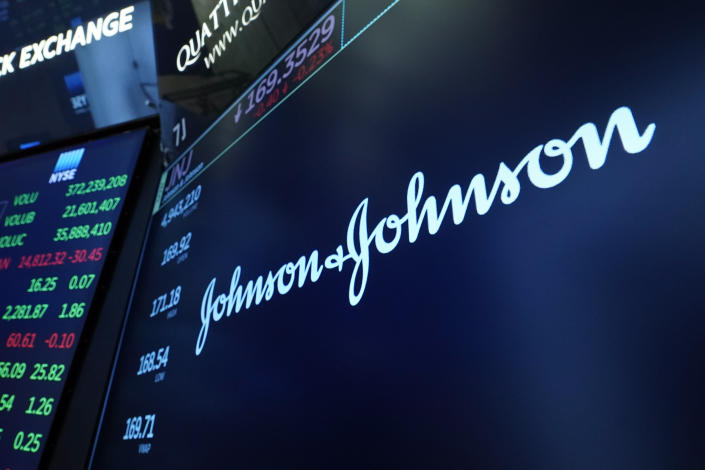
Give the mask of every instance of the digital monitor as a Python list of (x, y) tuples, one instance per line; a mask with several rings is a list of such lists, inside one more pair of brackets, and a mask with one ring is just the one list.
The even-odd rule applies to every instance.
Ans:
[(0, 155), (16, 152), (157, 114), (158, 99), (150, 1), (125, 0), (74, 0), (44, 1), (0, 0), (0, 100), (3, 112), (0, 116)]
[[(605, 2), (357, 2), (337, 1), (292, 44), (164, 174), (91, 461), (91, 469), (295, 468), (318, 469), (411, 468), (553, 469), (640, 468), (701, 468), (705, 463), (703, 393), (705, 246), (705, 201), (702, 122), (705, 117), (705, 34), (698, 11)], [(359, 4), (379, 6), (367, 20), (351, 26)]]
[(145, 135), (143, 129), (0, 163), (0, 340), (0, 469), (25, 470), (37, 468), (48, 440), (79, 345), (88, 340), (81, 335), (89, 317), (99, 313), (93, 301), (104, 280), (103, 267), (110, 254), (112, 242)]
[(250, 0), (244, 1), (202, 0), (198, 2), (154, 2), (153, 9), (154, 38), (156, 51), (162, 134), (162, 145), (173, 159), (209, 127), (236, 98), (256, 80), (264, 68), (295, 40), (300, 32), (308, 27), (331, 4), (333, 0), (296, 0), (280, 1)]

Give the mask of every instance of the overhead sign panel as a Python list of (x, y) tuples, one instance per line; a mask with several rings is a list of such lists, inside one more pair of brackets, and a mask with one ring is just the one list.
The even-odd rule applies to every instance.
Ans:
[(148, 0), (109, 0), (98, 3), (67, 0), (57, 5), (39, 2), (13, 2), (6, 5), (7, 18), (0, 29), (0, 101), (5, 112), (0, 116), (0, 155), (25, 149), (37, 145), (155, 114), (158, 99), (150, 6)]
[(260, 73), (304, 30), (308, 28), (325, 9), (332, 4), (332, 0), (209, 0), (198, 2), (174, 2), (154, 7), (154, 30), (157, 50), (163, 145), (175, 157), (199, 135), (250, 86)]

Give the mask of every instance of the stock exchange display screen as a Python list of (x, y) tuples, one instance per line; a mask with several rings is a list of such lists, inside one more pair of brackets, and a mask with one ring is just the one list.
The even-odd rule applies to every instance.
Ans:
[(151, 9), (148, 1), (112, 0), (53, 0), (49, 2), (29, 2), (21, 0), (0, 0), (0, 101), (5, 112), (0, 115), (0, 154), (19, 151), (155, 114), (155, 105), (158, 101), (156, 82), (156, 66), (152, 41)]
[(136, 131), (0, 164), (0, 331), (2, 340), (0, 366), (0, 468), (14, 470), (38, 468), (87, 317), (97, 314), (91, 307), (142, 144), (146, 132)]
[(451, 468), (513, 469), (700, 468), (705, 465), (702, 431), (705, 427), (704, 308), (705, 156), (702, 122), (705, 115), (705, 34), (694, 11), (599, 2), (358, 2), (335, 2), (164, 174), (92, 458), (90, 469)]

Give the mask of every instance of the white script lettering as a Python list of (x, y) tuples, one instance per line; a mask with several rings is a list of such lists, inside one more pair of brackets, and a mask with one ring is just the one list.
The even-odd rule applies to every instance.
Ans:
[[(594, 123), (583, 124), (568, 141), (553, 139), (542, 145), (537, 146), (526, 155), (513, 170), (503, 162), (499, 164), (498, 171), (489, 193), (485, 176), (479, 173), (472, 177), (464, 193), (461, 185), (456, 184), (450, 188), (440, 209), (436, 197), (431, 195), (424, 198), (425, 175), (419, 171), (410, 178), (406, 198), (407, 213), (402, 216), (391, 214), (381, 219), (370, 233), (368, 222), (369, 199), (365, 198), (355, 210), (348, 225), (345, 248), (340, 244), (333, 254), (325, 258), (324, 266), (319, 266), (319, 253), (315, 249), (309, 257), (303, 256), (295, 263), (286, 263), (276, 271), (249, 281), (243, 289), (240, 279), (242, 268), (238, 265), (232, 274), (229, 293), (216, 295), (216, 277), (212, 278), (203, 296), (201, 310), (201, 325), (194, 354), (201, 355), (212, 322), (217, 323), (224, 317), (270, 300), (276, 291), (281, 295), (288, 294), (298, 279), (297, 288), (302, 288), (309, 278), (312, 284), (318, 281), (324, 269), (342, 271), (346, 261), (351, 260), (354, 264), (350, 279), (348, 297), (350, 305), (355, 306), (362, 300), (368, 281), (372, 245), (379, 254), (389, 254), (400, 244), (404, 224), (407, 225), (409, 244), (416, 242), (424, 226), (430, 235), (436, 235), (450, 211), (454, 225), (462, 224), (467, 214), (471, 199), (474, 195), (475, 211), (478, 215), (485, 215), (490, 209), (499, 193), (502, 204), (509, 205), (516, 201), (520, 192), (519, 174), (525, 167), (529, 181), (537, 188), (546, 189), (555, 187), (566, 179), (573, 166), (573, 150), (578, 142), (582, 142), (590, 169), (597, 170), (604, 165), (615, 130), (619, 135), (622, 146), (627, 153), (636, 154), (645, 150), (651, 143), (656, 127), (652, 122), (641, 134), (629, 107), (619, 107), (610, 117), (602, 139)], [(544, 156), (548, 158), (562, 158), (561, 168), (553, 174), (546, 173), (541, 166), (541, 160)]]

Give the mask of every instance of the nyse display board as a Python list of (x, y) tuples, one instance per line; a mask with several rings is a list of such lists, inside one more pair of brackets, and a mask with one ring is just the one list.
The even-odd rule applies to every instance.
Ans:
[(148, 1), (112, 0), (93, 1), (65, 0), (56, 3), (13, 1), (0, 2), (0, 9), (5, 4), (7, 17), (0, 30), (0, 101), (5, 111), (0, 117), (0, 153), (15, 152), (61, 139), (156, 114), (155, 105), (158, 100), (150, 7)]
[(0, 468), (12, 470), (37, 468), (49, 435), (87, 318), (96, 313), (92, 308), (93, 301), (144, 138), (145, 131), (140, 130), (0, 164), (0, 331), (2, 340), (0, 366)]
[(352, 27), (356, 1), (336, 2), (164, 173), (143, 258), (91, 460), (91, 469), (292, 468), (699, 468), (705, 465), (703, 446), (705, 376), (702, 365), (705, 205), (702, 124), (705, 113), (705, 38), (695, 13), (665, 6), (657, 11), (606, 2), (534, 2), (530, 4), (457, 1), (430, 4), (418, 1), (376, 2), (376, 14)]

